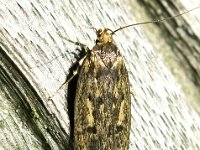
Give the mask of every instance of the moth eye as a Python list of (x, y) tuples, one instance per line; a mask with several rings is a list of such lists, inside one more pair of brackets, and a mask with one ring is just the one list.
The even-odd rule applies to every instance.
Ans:
[(100, 34), (101, 32), (102, 34), (102, 29), (100, 29), (96, 32)]
[(102, 29), (99, 29), (99, 31), (98, 29), (96, 33), (97, 37), (100, 37), (102, 32)]

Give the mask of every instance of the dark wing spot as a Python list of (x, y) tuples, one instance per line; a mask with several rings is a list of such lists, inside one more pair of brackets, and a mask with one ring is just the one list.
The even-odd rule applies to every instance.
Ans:
[(89, 127), (87, 128), (87, 132), (90, 133), (96, 134), (97, 132), (96, 127), (94, 125), (93, 127)]
[(123, 126), (121, 125), (117, 125), (119, 126), (116, 126), (117, 133), (122, 132), (123, 128)]

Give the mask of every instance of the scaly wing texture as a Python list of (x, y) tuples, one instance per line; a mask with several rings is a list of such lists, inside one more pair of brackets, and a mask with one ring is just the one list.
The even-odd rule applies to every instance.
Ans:
[(131, 110), (130, 109), (131, 101), (129, 84), (128, 75), (123, 59), (119, 53), (116, 46), (112, 43), (109, 43), (98, 46), (97, 44), (92, 51), (84, 61), (82, 66), (81, 71), (79, 76), (75, 102), (75, 119), (74, 135), (75, 141), (74, 143), (75, 149), (100, 150), (111, 150), (121, 149), (123, 150), (128, 149), (129, 142)]

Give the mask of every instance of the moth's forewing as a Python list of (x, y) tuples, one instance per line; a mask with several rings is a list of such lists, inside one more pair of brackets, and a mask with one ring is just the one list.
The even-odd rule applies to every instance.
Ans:
[(75, 107), (74, 130), (74, 146), (76, 150), (114, 150), (120, 149), (124, 150), (128, 149), (131, 119), (131, 98), (128, 75), (127, 69), (126, 69), (123, 58), (120, 54), (115, 44), (111, 42), (107, 43), (95, 45), (91, 52), (87, 56), (84, 61), (81, 68), (78, 81), (75, 102)]

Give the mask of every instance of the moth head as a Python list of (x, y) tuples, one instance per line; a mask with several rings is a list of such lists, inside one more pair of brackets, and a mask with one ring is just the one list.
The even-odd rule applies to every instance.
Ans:
[(96, 39), (96, 44), (100, 44), (112, 42), (113, 40), (112, 35), (113, 37), (114, 32), (111, 30), (107, 28), (102, 28), (97, 30), (96, 29), (97, 41)]

